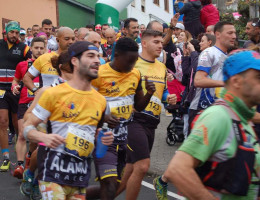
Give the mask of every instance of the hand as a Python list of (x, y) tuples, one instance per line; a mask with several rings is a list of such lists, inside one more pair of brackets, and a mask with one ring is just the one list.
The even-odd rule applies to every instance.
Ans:
[(65, 138), (64, 138), (61, 136), (57, 134), (44, 134), (43, 141), (42, 141), (47, 147), (52, 148), (56, 148), (60, 145), (65, 143)]
[(167, 96), (167, 102), (171, 105), (175, 105), (177, 102), (177, 96), (175, 94), (171, 94)]
[(183, 48), (183, 52), (184, 56), (189, 56), (190, 52), (189, 53), (188, 47), (187, 49), (185, 44), (184, 42)]
[(148, 94), (153, 95), (156, 90), (155, 84), (151, 81), (149, 81), (147, 76), (145, 76), (145, 86)]
[(112, 144), (114, 140), (114, 136), (112, 132), (110, 130), (109, 132), (105, 132), (104, 135), (106, 136), (102, 137), (101, 136), (101, 140), (104, 145), (108, 145), (107, 146)]
[(171, 73), (167, 73), (167, 80), (170, 82), (172, 82), (174, 79), (173, 75)]
[(189, 42), (188, 41), (187, 49), (188, 49), (190, 53), (195, 51), (195, 49), (193, 45)]
[(180, 14), (178, 13), (176, 13), (171, 20), (170, 25), (171, 27), (175, 27), (178, 22), (178, 20), (180, 16)]
[(109, 126), (109, 128), (114, 128), (118, 126), (120, 121), (120, 119), (119, 118), (114, 116), (110, 114), (106, 115), (105, 116), (105, 122), (107, 122)]
[(21, 92), (19, 91), (21, 87), (20, 85), (15, 85), (12, 87), (12, 91), (13, 95), (17, 95)]

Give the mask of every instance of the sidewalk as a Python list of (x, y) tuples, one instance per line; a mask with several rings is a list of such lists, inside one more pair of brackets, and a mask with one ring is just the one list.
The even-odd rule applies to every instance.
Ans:
[(168, 164), (172, 158), (175, 152), (181, 144), (182, 143), (177, 143), (173, 146), (169, 146), (166, 142), (167, 130), (167, 128), (172, 119), (172, 117), (167, 117), (165, 116), (165, 112), (162, 112), (161, 117), (161, 121), (156, 131), (154, 143), (153, 148), (151, 154), (151, 161), (150, 168), (147, 175), (154, 176), (152, 177), (157, 176), (163, 174), (163, 173), (167, 168)]

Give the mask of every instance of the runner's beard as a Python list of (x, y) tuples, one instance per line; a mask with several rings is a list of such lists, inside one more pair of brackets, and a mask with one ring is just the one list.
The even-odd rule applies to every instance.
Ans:
[(15, 37), (11, 37), (10, 39), (7, 35), (7, 38), (8, 42), (14, 44), (18, 39)]

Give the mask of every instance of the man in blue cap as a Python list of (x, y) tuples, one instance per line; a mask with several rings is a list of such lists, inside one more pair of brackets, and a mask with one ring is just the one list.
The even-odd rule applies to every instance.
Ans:
[(173, 183), (182, 194), (189, 199), (205, 199), (209, 200), (224, 199), (232, 200), (239, 199), (253, 200), (257, 198), (260, 169), (260, 147), (256, 136), (250, 122), (256, 112), (253, 107), (260, 104), (260, 55), (258, 52), (246, 50), (239, 50), (232, 53), (226, 60), (223, 67), (224, 88), (221, 94), (221, 99), (204, 111), (199, 117), (194, 126), (190, 135), (176, 153), (170, 163), (164, 175), (172, 183)]
[(12, 122), (17, 132), (17, 115), (18, 103), (19, 97), (14, 95), (11, 91), (11, 86), (14, 76), (17, 64), (22, 61), (26, 60), (31, 57), (31, 54), (28, 46), (21, 42), (19, 40), (20, 25), (15, 21), (10, 21), (5, 27), (7, 38), (0, 40), (0, 141), (1, 149), (3, 156), (3, 163), (0, 167), (0, 171), (8, 171), (10, 166), (9, 154), (8, 143), (8, 137), (7, 130), (9, 122), (8, 113), (11, 112), (12, 116)]

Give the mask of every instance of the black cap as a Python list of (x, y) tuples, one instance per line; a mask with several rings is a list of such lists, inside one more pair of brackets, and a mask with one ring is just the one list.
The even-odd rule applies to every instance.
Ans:
[(74, 43), (69, 47), (68, 52), (71, 58), (74, 57), (75, 57), (86, 51), (91, 50), (95, 50), (99, 52), (99, 49), (92, 43), (85, 41), (79, 41)]

